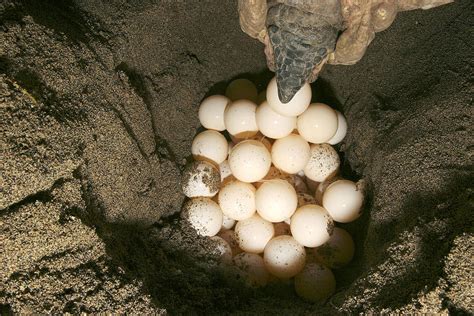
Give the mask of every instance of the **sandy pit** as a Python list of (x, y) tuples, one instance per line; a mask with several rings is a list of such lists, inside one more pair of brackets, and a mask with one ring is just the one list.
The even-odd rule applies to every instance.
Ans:
[(253, 79), (261, 90), (273, 75), (267, 71), (262, 45), (240, 31), (235, 1), (141, 1), (22, 1), (0, 0), (0, 314), (86, 312), (201, 314), (241, 313), (276, 314), (396, 313), (411, 312), (466, 314), (474, 312), (473, 162), (472, 79), (472, 2), (465, 0), (426, 11), (402, 12), (388, 30), (378, 34), (361, 62), (353, 66), (327, 66), (313, 88), (314, 100), (329, 103), (345, 114), (349, 123), (348, 135), (339, 149), (343, 154), (343, 169), (347, 178), (365, 178), (369, 188), (364, 214), (357, 222), (342, 226), (353, 234), (357, 249), (353, 263), (336, 273), (338, 286), (335, 294), (325, 306), (304, 303), (285, 284), (257, 290), (247, 288), (218, 269), (206, 254), (213, 245), (180, 222), (178, 213), (184, 200), (179, 181), (184, 167), (191, 156), (191, 142), (199, 127), (198, 105), (205, 96), (223, 92), (227, 83), (238, 76)]

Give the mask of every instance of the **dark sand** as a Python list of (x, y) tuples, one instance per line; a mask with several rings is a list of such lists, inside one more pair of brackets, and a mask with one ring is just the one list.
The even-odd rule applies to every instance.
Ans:
[(184, 199), (180, 191), (179, 176), (190, 154), (190, 143), (198, 127), (197, 106), (206, 94), (220, 92), (231, 79), (244, 74), (264, 85), (271, 75), (266, 71), (262, 45), (240, 32), (235, 2), (226, 1), (133, 1), (76, 1), (72, 4), (56, 1), (0, 1), (0, 151), (0, 313), (118, 312), (137, 313), (265, 313), (280, 314), (382, 312), (472, 313), (474, 309), (473, 177), (472, 65), (473, 61), (472, 2), (465, 0), (427, 11), (402, 12), (391, 28), (377, 36), (363, 60), (355, 66), (327, 66), (314, 86), (315, 100), (328, 102), (343, 111), (349, 121), (349, 133), (342, 147), (346, 176), (364, 178), (368, 184), (368, 201), (363, 218), (345, 227), (354, 235), (357, 247), (356, 259), (350, 266), (338, 272), (338, 293), (324, 306), (305, 304), (283, 285), (257, 291), (247, 289), (223, 272), (205, 255), (210, 245), (206, 239), (198, 237), (180, 222), (178, 213)]

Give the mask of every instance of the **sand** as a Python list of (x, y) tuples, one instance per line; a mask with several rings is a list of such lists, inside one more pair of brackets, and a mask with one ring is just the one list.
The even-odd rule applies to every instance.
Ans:
[(0, 2), (0, 149), (0, 313), (70, 313), (107, 311), (121, 313), (268, 313), (279, 314), (385, 312), (470, 313), (474, 311), (473, 235), (472, 46), (472, 4), (466, 0), (431, 10), (400, 13), (391, 28), (377, 35), (361, 62), (353, 66), (327, 66), (313, 88), (316, 100), (328, 103), (343, 111), (349, 122), (349, 133), (342, 146), (344, 172), (348, 177), (365, 179), (368, 185), (367, 203), (361, 220), (343, 227), (353, 233), (358, 251), (352, 264), (337, 272), (338, 290), (325, 306), (303, 303), (285, 283), (256, 291), (245, 287), (222, 270), (206, 255), (213, 244), (182, 223), (178, 214), (184, 199), (180, 189), (179, 177), (190, 156), (190, 145), (199, 125), (196, 108), (205, 95), (222, 92), (229, 80), (242, 75), (257, 82), (261, 90), (272, 76), (266, 69), (262, 45), (240, 31), (235, 2), (206, 1), (199, 5), (191, 1), (75, 1), (70, 4), (59, 4), (55, 1), (5, 1)]

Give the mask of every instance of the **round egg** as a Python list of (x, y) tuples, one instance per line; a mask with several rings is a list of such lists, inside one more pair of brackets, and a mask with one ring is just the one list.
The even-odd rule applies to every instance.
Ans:
[(310, 145), (300, 136), (296, 134), (291, 134), (274, 142), (271, 153), (273, 165), (279, 169), (290, 174), (295, 174), (304, 168), (308, 163), (310, 156)]
[(224, 114), (224, 118), (225, 126), (228, 132), (233, 136), (237, 138), (246, 138), (251, 137), (258, 133), (258, 129), (256, 121), (256, 104), (250, 101), (246, 100), (238, 100), (231, 103), (227, 106)]
[(362, 191), (358, 189), (357, 185), (353, 182), (348, 180), (338, 180), (328, 186), (323, 195), (323, 206), (328, 212), (334, 220), (334, 221), (342, 223), (348, 223), (357, 219), (362, 213), (363, 195)]
[(308, 204), (297, 209), (295, 213), (291, 218), (290, 226), (293, 237), (301, 244), (306, 247), (317, 247), (328, 241), (333, 231), (334, 227), (333, 221), (326, 210), (322, 207), (317, 205)]
[(270, 277), (265, 267), (262, 257), (256, 254), (243, 252), (234, 257), (233, 261), (234, 265), (238, 268), (239, 274), (245, 281), (248, 286), (255, 287), (260, 287), (265, 286), (268, 282)]
[(324, 192), (329, 185), (338, 180), (342, 179), (342, 178), (338, 176), (334, 176), (334, 177), (327, 179), (319, 184), (315, 192), (315, 198), (316, 204), (321, 205), (322, 205), (322, 199)]
[(216, 248), (212, 249), (212, 254), (219, 258), (219, 261), (223, 263), (228, 264), (232, 263), (232, 250), (229, 244), (222, 238), (218, 236), (213, 236), (209, 238), (212, 240), (215, 247)]
[(257, 102), (258, 96), (257, 88), (250, 80), (241, 78), (234, 80), (227, 86), (225, 94), (231, 101), (234, 101), (242, 99), (249, 100), (253, 102)]
[(346, 119), (345, 118), (342, 114), (342, 113), (336, 110), (338, 125), (337, 130), (335, 134), (331, 139), (326, 142), (330, 144), (333, 145), (340, 143), (343, 140), (347, 133), (347, 128), (348, 128)]
[(233, 228), (236, 222), (235, 220), (229, 217), (224, 214), (223, 217), (223, 221), (222, 225), (221, 230), (228, 230)]
[(221, 229), (223, 218), (223, 214), (218, 204), (208, 198), (198, 197), (200, 198), (194, 198), (186, 202), (183, 207), (182, 217), (189, 222), (199, 235), (204, 236), (215, 236)]
[(230, 101), (227, 97), (220, 95), (213, 95), (204, 99), (200, 105), (198, 114), (201, 125), (207, 129), (219, 131), (225, 131), (224, 116), (224, 112), (227, 105)]
[(311, 143), (317, 144), (324, 143), (331, 139), (336, 134), (338, 123), (337, 113), (332, 108), (325, 104), (319, 103), (314, 103), (309, 106), (305, 112), (298, 117), (297, 122), (298, 133), (306, 140)]
[(293, 215), (297, 207), (297, 197), (296, 192), (292, 185), (285, 180), (279, 179), (274, 179), (263, 182), (257, 190), (255, 196), (255, 202), (258, 214), (264, 219), (271, 222), (281, 222)]
[(327, 144), (312, 144), (310, 150), (310, 156), (309, 160), (304, 169), (304, 172), (307, 178), (317, 182), (321, 182), (334, 176), (337, 174), (340, 164), (340, 159), (337, 152), (331, 145)]
[(222, 187), (218, 195), (219, 204), (223, 213), (228, 217), (235, 220), (242, 220), (250, 218), (256, 212), (255, 188), (252, 184), (235, 180), (230, 182), (229, 182)]
[(229, 245), (231, 248), (233, 257), (234, 256), (243, 252), (240, 248), (234, 231), (229, 229), (229, 230), (220, 231), (218, 235), (220, 237), (226, 241)]
[(188, 197), (212, 197), (216, 195), (220, 187), (220, 177), (218, 169), (213, 165), (204, 161), (195, 161), (186, 166), (182, 176), (182, 192)]
[(352, 259), (354, 255), (355, 249), (354, 243), (352, 237), (348, 232), (341, 228), (335, 227), (333, 233), (330, 238), (326, 243), (321, 246), (314, 248), (314, 254), (316, 259), (320, 262), (326, 266), (330, 268), (340, 268), (348, 264)]
[(312, 93), (310, 85), (306, 82), (302, 87), (288, 103), (282, 103), (279, 98), (277, 84), (275, 76), (270, 82), (267, 87), (266, 98), (269, 105), (274, 111), (280, 114), (285, 116), (294, 117), (299, 115), (303, 113), (308, 107), (311, 101)]
[(304, 193), (297, 193), (298, 203), (298, 208), (309, 204), (316, 204), (316, 202), (315, 198), (311, 195)]
[(243, 182), (255, 182), (263, 179), (270, 169), (271, 165), (271, 154), (262, 143), (254, 140), (245, 140), (235, 145), (230, 154), (228, 159), (230, 168), (234, 177)]
[(264, 252), (264, 260), (265, 266), (270, 273), (276, 277), (285, 279), (290, 278), (296, 275), (304, 268), (306, 255), (305, 248), (296, 241), (293, 237), (287, 235), (283, 235), (274, 238), (267, 243)]
[(191, 151), (195, 160), (202, 160), (211, 162), (217, 165), (221, 163), (226, 160), (228, 153), (228, 143), (224, 136), (220, 133), (216, 131), (210, 130), (206, 130), (206, 131), (199, 133), (194, 139), (192, 143), (192, 147)]
[(313, 262), (307, 264), (301, 272), (295, 276), (294, 283), (296, 293), (302, 298), (313, 303), (326, 301), (330, 296), (334, 294), (336, 286), (336, 280), (331, 270), (323, 265)]
[(268, 102), (264, 102), (256, 109), (256, 119), (259, 130), (262, 134), (270, 138), (277, 139), (282, 138), (289, 135), (296, 127), (296, 117), (292, 117), (284, 116), (274, 111), (268, 104)]
[(278, 223), (274, 223), (274, 237), (280, 236), (283, 235), (291, 235), (290, 225), (284, 222), (280, 222)]
[(241, 249), (247, 252), (252, 253), (261, 253), (264, 249), (269, 240), (274, 236), (274, 228), (272, 223), (263, 219), (257, 213), (251, 217), (247, 219), (237, 222), (235, 228), (235, 232), (237, 240)]

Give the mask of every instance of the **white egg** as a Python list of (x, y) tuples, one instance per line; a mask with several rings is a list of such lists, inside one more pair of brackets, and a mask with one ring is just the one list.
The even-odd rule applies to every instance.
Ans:
[(212, 197), (216, 195), (220, 187), (220, 177), (218, 169), (210, 163), (202, 161), (191, 162), (185, 169), (182, 178), (182, 192), (188, 197)]
[(198, 197), (200, 198), (194, 198), (185, 203), (182, 214), (183, 218), (189, 222), (191, 226), (195, 229), (198, 234), (202, 236), (213, 236), (217, 234), (220, 230), (222, 225), (223, 218), (223, 214), (218, 204), (208, 198)]
[(310, 105), (306, 111), (297, 118), (297, 126), (299, 134), (308, 142), (317, 144), (324, 143), (331, 139), (336, 134), (338, 123), (337, 113), (332, 108), (325, 104), (319, 103), (315, 103)]
[(270, 277), (265, 267), (262, 257), (256, 254), (243, 252), (233, 258), (234, 265), (238, 268), (240, 276), (243, 278), (248, 286), (256, 287), (260, 287), (265, 286), (268, 282)]
[(229, 229), (229, 230), (220, 231), (218, 235), (220, 237), (226, 241), (230, 246), (232, 250), (232, 255), (234, 256), (238, 254), (243, 252), (243, 250), (239, 247), (237, 239), (234, 231)]
[(228, 160), (226, 160), (219, 164), (219, 169), (221, 181), (221, 183), (224, 183), (225, 180), (232, 176), (232, 174)]
[(234, 137), (242, 139), (250, 137), (254, 135), (258, 132), (258, 127), (256, 121), (256, 104), (250, 101), (246, 100), (238, 100), (229, 104), (226, 108), (224, 115), (224, 120), (227, 131)]
[(227, 158), (228, 150), (228, 143), (224, 136), (220, 133), (216, 131), (212, 130), (206, 130), (206, 131), (199, 133), (194, 139), (192, 143), (192, 147), (191, 151), (195, 160), (203, 160), (208, 161), (217, 165), (223, 162)]
[(261, 91), (258, 95), (257, 102), (257, 104), (261, 104), (266, 101), (266, 90)]
[(263, 182), (257, 190), (255, 196), (255, 201), (258, 214), (264, 219), (271, 222), (280, 222), (292, 216), (297, 207), (297, 197), (296, 192), (292, 185), (285, 180), (278, 179), (274, 179)]
[(297, 193), (298, 203), (298, 208), (309, 204), (316, 204), (316, 202), (315, 198), (311, 195), (304, 193)]
[(284, 116), (274, 111), (268, 104), (268, 102), (264, 102), (260, 105), (259, 105), (256, 111), (256, 117), (257, 125), (261, 133), (266, 136), (275, 139), (282, 138), (289, 135), (296, 127), (296, 117), (292, 117)]
[(339, 180), (343, 179), (339, 176), (334, 176), (334, 177), (327, 179), (319, 184), (315, 192), (315, 196), (316, 204), (321, 205), (322, 205), (322, 200), (324, 192), (329, 185), (338, 180)]
[(225, 131), (224, 116), (224, 112), (227, 105), (231, 101), (227, 97), (220, 95), (212, 95), (203, 100), (199, 108), (198, 114), (201, 125), (207, 129), (219, 131)]
[(212, 254), (219, 258), (220, 262), (227, 264), (233, 263), (232, 262), (232, 250), (229, 244), (222, 238), (218, 236), (213, 236), (209, 238), (214, 242), (215, 247), (216, 248), (212, 249)]
[(291, 235), (291, 230), (289, 224), (285, 222), (280, 222), (278, 223), (274, 223), (274, 237), (280, 236), (283, 235)]
[(262, 143), (254, 140), (246, 140), (235, 145), (230, 154), (228, 159), (231, 170), (234, 177), (243, 182), (255, 182), (263, 179), (270, 169), (271, 163), (271, 154)]
[(228, 98), (232, 101), (243, 99), (249, 100), (253, 102), (257, 102), (258, 94), (256, 86), (249, 80), (241, 78), (234, 80), (227, 86), (225, 94)]
[(225, 215), (235, 220), (242, 220), (250, 218), (256, 211), (256, 206), (255, 195), (256, 189), (252, 184), (235, 180), (224, 185), (221, 189), (218, 195), (218, 199), (221, 209)]
[(221, 230), (228, 230), (233, 228), (236, 222), (235, 220), (229, 217), (224, 214), (223, 217), (223, 221)]
[(342, 223), (348, 223), (357, 219), (362, 213), (362, 206), (364, 197), (362, 192), (353, 181), (345, 180), (338, 180), (328, 186), (323, 196), (323, 206), (329, 213), (334, 220), (334, 221)]
[(343, 140), (346, 135), (348, 126), (347, 127), (347, 122), (345, 118), (342, 114), (342, 113), (336, 110), (338, 121), (338, 125), (337, 130), (335, 134), (331, 139), (326, 142), (330, 144), (333, 145), (340, 143)]
[(314, 255), (317, 260), (323, 264), (330, 268), (340, 268), (348, 264), (352, 259), (354, 255), (355, 249), (354, 243), (352, 237), (348, 232), (341, 228), (335, 227), (333, 233), (330, 238), (326, 243), (321, 246), (314, 248)]
[(293, 237), (301, 244), (306, 247), (317, 247), (328, 241), (334, 228), (334, 224), (333, 221), (326, 210), (320, 206), (309, 204), (297, 209), (295, 213), (291, 218), (291, 222), (290, 226)]
[(295, 174), (304, 168), (308, 163), (310, 156), (310, 145), (299, 135), (295, 134), (291, 134), (274, 142), (271, 153), (273, 164), (279, 169), (290, 174)]
[(254, 253), (262, 253), (266, 245), (274, 235), (274, 228), (272, 223), (263, 219), (257, 213), (250, 218), (237, 222), (235, 229), (235, 232), (237, 240), (241, 249), (247, 252)]
[(277, 85), (275, 76), (270, 82), (267, 87), (266, 98), (270, 107), (276, 112), (282, 115), (288, 116), (292, 117), (297, 116), (304, 112), (308, 107), (311, 101), (312, 93), (310, 85), (306, 82), (302, 87), (288, 103), (282, 103), (279, 98)]
[(304, 169), (306, 177), (314, 181), (321, 182), (334, 176), (337, 174), (340, 163), (340, 159), (336, 151), (331, 145), (327, 144), (312, 144), (310, 151), (310, 158), (307, 164)]
[(320, 264), (312, 262), (307, 264), (299, 274), (295, 276), (294, 283), (296, 293), (302, 298), (313, 303), (326, 301), (335, 291), (336, 285), (335, 277), (330, 269)]
[(283, 235), (274, 238), (266, 245), (264, 252), (264, 260), (265, 266), (270, 273), (276, 277), (285, 279), (290, 278), (296, 275), (304, 268), (306, 255), (305, 248), (292, 237), (287, 235)]

